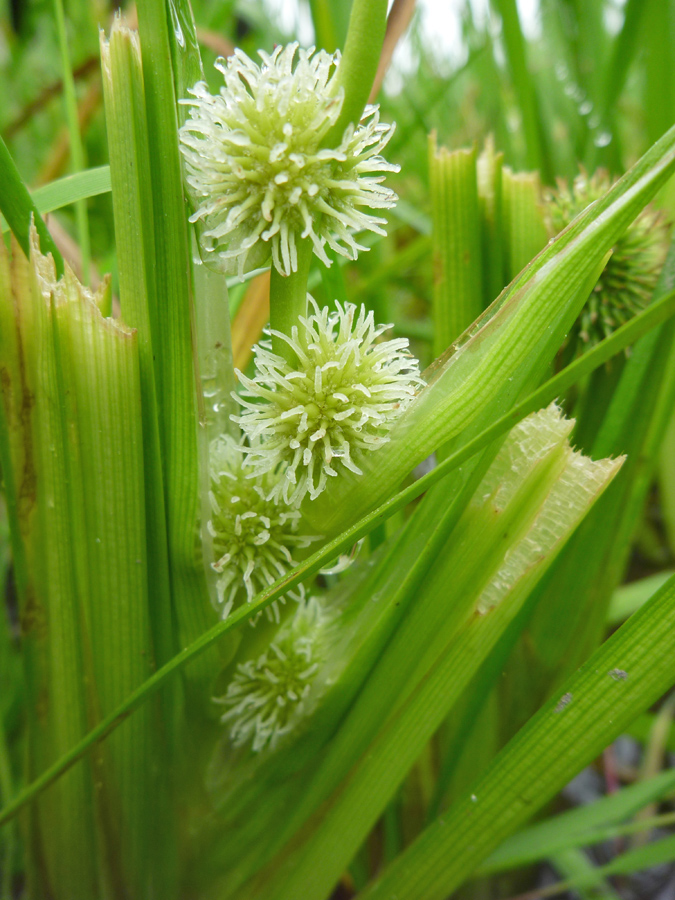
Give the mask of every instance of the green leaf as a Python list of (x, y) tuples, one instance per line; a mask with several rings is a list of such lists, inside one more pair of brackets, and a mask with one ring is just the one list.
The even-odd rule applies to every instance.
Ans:
[[(616, 116), (617, 102), (622, 93), (635, 56), (640, 48), (641, 21), (648, 4), (642, 0), (627, 0), (624, 9), (624, 18), (621, 29), (614, 40), (609, 59), (602, 75), (603, 84), (599, 111), (599, 133), (605, 132), (611, 136), (616, 134)], [(616, 159), (616, 139), (603, 147), (599, 147), (594, 143), (589, 150), (589, 171), (594, 171), (599, 160), (607, 164), (607, 159), (613, 159), (615, 169), (618, 163)]]
[(560, 875), (569, 883), (575, 885), (581, 900), (622, 900), (601, 874), (600, 868), (593, 863), (582, 850), (575, 848), (570, 848), (559, 852), (552, 856), (550, 862)]
[(29, 256), (29, 232), (31, 221), (35, 223), (44, 252), (52, 253), (59, 276), (63, 273), (63, 260), (34, 203), (2, 138), (0, 138), (0, 203), (0, 210), (22, 249), (25, 256)]
[[(549, 407), (524, 421), (512, 431), (476, 490), (474, 497), (417, 595), (415, 604), (397, 630), (330, 747), (320, 769), (304, 790), (299, 812), (292, 813), (283, 834), (290, 839), (308, 812), (318, 812), (248, 888), (245, 897), (266, 896), (279, 900), (289, 900), (301, 893), (309, 900), (326, 897), (415, 760), (518, 611), (531, 589), (580, 519), (618, 469), (617, 461), (594, 462), (574, 455), (566, 441), (573, 424), (561, 418), (558, 411)], [(575, 483), (574, 496), (569, 493), (568, 484)]]
[[(81, 200), (100, 195), (111, 191), (110, 167), (106, 165), (69, 175), (36, 189), (30, 195), (35, 206), (40, 215), (44, 215)], [(9, 226), (3, 216), (0, 220), (0, 227), (3, 233), (9, 230)]]
[(318, 499), (303, 503), (303, 515), (322, 533), (335, 534), (387, 497), (406, 475), (438, 446), (453, 439), (457, 447), (509, 407), (543, 376), (602, 268), (605, 255), (638, 212), (675, 169), (675, 129), (670, 131), (597, 203), (583, 213), (542, 252), (426, 374), (428, 384), (404, 412), (389, 434), (389, 441), (374, 454), (354, 457), (364, 475), (347, 474), (331, 483)]
[(622, 829), (620, 823), (625, 822), (646, 806), (669, 795), (675, 788), (675, 771), (665, 771), (650, 779), (637, 782), (590, 804), (579, 807), (551, 818), (518, 832), (509, 838), (492, 853), (478, 869), (480, 876), (526, 866), (570, 847), (586, 846), (609, 839), (616, 834), (625, 833), (635, 826), (630, 823)]
[(531, 72), (528, 67), (526, 46), (520, 23), (519, 16), (515, 0), (493, 0), (493, 4), (502, 21), (502, 32), (511, 76), (519, 107), (526, 144), (527, 167), (539, 170), (546, 181), (551, 181), (553, 175), (546, 133), (546, 127), (542, 119), (540, 106)]
[(381, 900), (395, 896), (400, 900), (424, 897), (428, 900), (442, 900), (463, 883), (486, 855), (530, 817), (632, 722), (633, 717), (648, 707), (675, 682), (675, 657), (672, 652), (672, 629), (675, 624), (675, 580), (671, 579), (642, 609), (617, 631), (561, 689), (509, 744), (472, 789), (472, 793), (443, 814), (363, 894), (364, 900)]
[[(536, 682), (543, 692), (582, 662), (598, 644), (604, 631), (608, 602), (624, 571), (636, 525), (642, 512), (662, 437), (675, 400), (675, 354), (672, 349), (674, 330), (671, 322), (638, 341), (632, 349), (592, 447), (592, 456), (603, 456), (627, 453), (628, 460), (621, 474), (573, 538), (556, 565), (557, 570), (536, 608), (526, 636), (530, 672), (537, 671)], [(675, 252), (671, 252), (657, 294), (671, 285)], [(530, 698), (528, 710), (531, 714), (536, 708), (536, 696)]]
[[(65, 115), (68, 132), (71, 163), (75, 172), (83, 171), (85, 167), (84, 148), (80, 129), (74, 79), (70, 59), (63, 0), (53, 0), (53, 8), (60, 55)], [(89, 283), (91, 255), (87, 206), (85, 200), (78, 200), (75, 205), (75, 213), (77, 225), (78, 240), (82, 263), (83, 281), (85, 285)]]
[(611, 600), (606, 621), (608, 626), (615, 627), (624, 621), (645, 604), (650, 597), (675, 573), (671, 569), (624, 585), (616, 589)]
[(0, 811), (0, 826), (15, 816), (17, 812), (66, 772), (98, 742), (103, 740), (178, 672), (242, 622), (264, 609), (293, 587), (310, 577), (341, 553), (348, 552), (357, 541), (422, 494), (459, 466), (506, 432), (528, 414), (550, 403), (572, 385), (651, 328), (675, 312), (675, 290), (617, 330), (614, 334), (553, 378), (430, 472), (392, 498), (310, 556), (301, 564), (224, 621), (215, 625), (180, 652), (126, 699), (114, 712), (107, 716), (80, 741), (22, 791)]

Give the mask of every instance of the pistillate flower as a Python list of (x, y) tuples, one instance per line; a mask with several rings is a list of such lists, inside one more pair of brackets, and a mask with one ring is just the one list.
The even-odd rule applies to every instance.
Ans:
[(226, 83), (215, 97), (201, 81), (190, 92), (195, 99), (182, 101), (191, 106), (190, 117), (181, 130), (182, 151), (185, 158), (188, 184), (197, 210), (190, 220), (203, 222), (202, 243), (204, 250), (218, 257), (224, 271), (242, 272), (266, 264), (271, 254), (274, 266), (285, 275), (297, 269), (297, 239), (310, 238), (317, 256), (327, 265), (331, 265), (324, 246), (353, 259), (361, 248), (352, 235), (365, 229), (382, 235), (385, 220), (363, 210), (393, 207), (397, 196), (382, 184), (385, 172), (399, 171), (379, 155), (393, 133), (393, 126), (380, 124), (377, 107), (367, 107), (359, 124), (348, 126), (336, 147), (323, 147), (323, 140), (338, 118), (343, 102), (342, 89), (336, 90), (336, 75), (341, 55), (302, 49), (295, 42), (270, 54), (258, 51), (263, 63), (259, 66), (239, 49), (228, 59), (215, 62)]
[[(659, 212), (648, 206), (635, 220), (619, 239), (613, 249), (612, 254), (595, 287), (583, 308), (567, 340), (567, 345), (573, 354), (585, 345), (593, 346), (608, 336), (617, 328), (643, 309), (649, 300), (656, 285), (666, 255), (668, 230)], [(546, 198), (548, 225), (552, 235), (558, 234), (580, 213), (609, 190), (612, 184), (607, 171), (599, 170), (590, 178), (583, 172), (577, 176), (571, 187), (561, 180), (557, 190), (549, 192)]]
[(274, 749), (280, 739), (295, 729), (301, 720), (313, 710), (310, 695), (316, 675), (325, 659), (328, 642), (326, 638), (326, 626), (330, 620), (316, 597), (302, 602), (293, 617), (281, 627), (270, 644), (260, 656), (239, 664), (224, 696), (218, 699), (227, 709), (221, 720), (229, 725), (230, 739), (236, 748), (250, 742), (255, 753), (267, 747)]
[[(211, 489), (209, 495), (211, 514), (206, 526), (212, 538), (215, 561), (212, 566), (219, 576), (216, 586), (222, 617), (226, 618), (238, 598), (250, 602), (256, 594), (284, 575), (297, 563), (292, 556), (293, 549), (307, 547), (315, 537), (297, 534), (300, 514), (295, 510), (279, 506), (267, 499), (279, 479), (279, 473), (269, 472), (253, 479), (246, 477), (245, 459), (240, 446), (229, 437), (216, 440), (211, 449)], [(289, 591), (288, 596), (299, 601), (305, 594), (301, 586), (294, 591)], [(277, 603), (267, 608), (269, 616), (278, 619)]]
[(375, 450), (385, 443), (392, 425), (412, 399), (420, 382), (418, 363), (408, 352), (408, 340), (402, 338), (379, 342), (378, 338), (389, 326), (375, 326), (373, 315), (362, 306), (358, 314), (354, 304), (337, 305), (337, 312), (319, 308), (310, 297), (315, 313), (299, 319), (290, 337), (277, 332), (272, 333), (287, 342), (297, 358), (296, 367), (264, 345), (255, 347), (255, 376), (251, 379), (237, 372), (244, 389), (243, 396), (237, 398), (243, 409), (242, 415), (235, 418), (249, 439), (248, 461), (252, 471), (261, 476), (272, 472), (280, 474), (267, 496), (297, 506), (307, 493), (313, 500), (324, 490), (328, 477), (337, 476), (340, 465), (357, 474), (362, 474), (353, 457), (354, 452)]

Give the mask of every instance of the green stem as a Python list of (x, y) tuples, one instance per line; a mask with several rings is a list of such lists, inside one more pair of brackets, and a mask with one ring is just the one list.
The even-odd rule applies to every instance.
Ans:
[[(11, 900), (13, 895), (12, 886), (13, 865), (16, 840), (16, 830), (13, 822), (5, 838), (5, 851), (0, 870), (0, 900)], [(5, 802), (9, 801), (13, 794), (13, 789), (10, 758), (3, 724), (0, 720), (0, 794)]]
[(353, 0), (347, 36), (335, 87), (344, 89), (344, 99), (340, 116), (327, 134), (323, 142), (323, 146), (335, 146), (342, 138), (345, 128), (351, 123), (357, 123), (360, 119), (367, 102), (377, 70), (386, 30), (387, 0)]
[[(83, 171), (85, 167), (84, 150), (80, 131), (74, 81), (69, 55), (64, 12), (62, 0), (54, 0), (54, 9), (61, 61), (62, 75), (66, 117), (69, 136), (72, 168), (75, 173)], [(82, 264), (82, 283), (88, 286), (90, 279), (90, 241), (86, 200), (80, 200), (75, 205), (75, 209)]]
[[(307, 285), (312, 253), (312, 245), (309, 239), (297, 240), (297, 270), (288, 276), (281, 275), (272, 265), (270, 287), (270, 326), (274, 330), (290, 336), (293, 326), (298, 324), (299, 317), (307, 315)], [(285, 358), (292, 366), (297, 364), (296, 355), (282, 338), (273, 335), (272, 344), (274, 352)]]

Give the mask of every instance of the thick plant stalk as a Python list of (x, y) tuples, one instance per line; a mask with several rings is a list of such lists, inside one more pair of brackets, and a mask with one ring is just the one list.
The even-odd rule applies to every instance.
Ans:
[[(161, 445), (163, 454), (169, 557), (173, 603), (177, 623), (179, 646), (185, 646), (204, 632), (216, 619), (197, 549), (196, 537), (200, 516), (200, 478), (195, 369), (196, 354), (188, 228), (185, 213), (178, 139), (177, 107), (172, 66), (171, 42), (166, 7), (160, 0), (143, 0), (138, 9), (147, 121), (148, 148), (152, 160), (151, 181), (154, 233), (154, 256), (150, 264), (155, 271), (157, 307), (152, 320), (157, 323), (157, 339), (154, 344)], [(184, 672), (191, 694), (190, 711), (201, 716), (209, 704), (211, 685), (220, 667), (219, 653), (213, 649)]]
[[(92, 722), (109, 712), (155, 669), (149, 615), (142, 429), (139, 415), (140, 387), (136, 335), (118, 323), (102, 318), (93, 304), (88, 304), (66, 269), (67, 302), (56, 309), (60, 361), (66, 393), (66, 418), (70, 422), (68, 456), (80, 475), (70, 483), (71, 501), (77, 502), (76, 515), (79, 579), (83, 589), (82, 645), (94, 678), (86, 697)], [(94, 758), (97, 812), (105, 842), (102, 855), (110, 869), (110, 881), (129, 896), (145, 897), (161, 886), (165, 897), (170, 886), (162, 883), (166, 863), (159, 852), (165, 841), (163, 833), (168, 817), (159, 828), (154, 812), (166, 805), (167, 774), (160, 760), (160, 730), (156, 710), (150, 705), (135, 722), (128, 722)]]
[(153, 359), (153, 345), (158, 339), (156, 283), (153, 270), (154, 240), (150, 169), (140, 48), (137, 34), (125, 27), (120, 19), (115, 19), (109, 41), (101, 33), (101, 57), (113, 196), (120, 289), (120, 306), (124, 321), (137, 330), (143, 413), (143, 431), (148, 553), (149, 567), (152, 574), (151, 615), (157, 659), (160, 665), (175, 653), (175, 640), (173, 636), (162, 459), (160, 443), (156, 381)]
[[(83, 590), (75, 547), (83, 532), (78, 529), (69, 486), (68, 424), (64, 409), (63, 372), (60, 364), (54, 299), (49, 288), (43, 285), (36, 264), (37, 245), (34, 237), (30, 274), (14, 297), (25, 384), (33, 399), (24, 433), (31, 451), (34, 478), (27, 545), (32, 574), (32, 589), (24, 600), (25, 627), (33, 636), (35, 655), (26, 674), (36, 706), (30, 716), (28, 771), (33, 775), (41, 771), (87, 730), (88, 702), (84, 685), (92, 680), (90, 662), (84, 657), (81, 625)], [(43, 896), (83, 898), (99, 892), (101, 872), (97, 862), (97, 826), (90, 769), (87, 765), (64, 780), (43, 797), (31, 816), (31, 859), (29, 875), (33, 890)]]
[(503, 241), (505, 252), (506, 282), (508, 283), (520, 273), (546, 245), (548, 238), (541, 200), (541, 181), (538, 173), (514, 173), (507, 167), (502, 168), (503, 211), (502, 216)]
[[(17, 247), (8, 292), (6, 259), (0, 281), (4, 341), (2, 357), (11, 361), (10, 377), (5, 382), (3, 416), (8, 428), (11, 471), (12, 502), (19, 518), (17, 539), (29, 564), (30, 578), (20, 585), (29, 696), (29, 778), (42, 770), (153, 672), (154, 658), (149, 617), (143, 453), (138, 350), (135, 332), (101, 314), (107, 282), (93, 295), (81, 286), (69, 268), (58, 282), (52, 260), (40, 254), (35, 231), (29, 268)], [(158, 888), (167, 895), (164, 833), (153, 819), (168, 782), (160, 760), (157, 709), (150, 705), (136, 721), (126, 723), (115, 738), (92, 756), (92, 763), (69, 775), (42, 798), (30, 818), (31, 879), (38, 896), (72, 898), (106, 895), (145, 897)]]
[(434, 356), (440, 356), (465, 330), (478, 316), (483, 308), (481, 233), (475, 149), (450, 152), (444, 147), (438, 148), (434, 133), (429, 140), (429, 162), (433, 220), (434, 324)]
[(481, 241), (483, 265), (483, 307), (486, 308), (499, 294), (508, 280), (505, 269), (504, 255), (505, 251), (502, 225), (503, 205), (503, 153), (496, 153), (493, 140), (490, 136), (486, 141), (484, 148), (478, 157), (476, 164), (479, 208), (481, 221)]

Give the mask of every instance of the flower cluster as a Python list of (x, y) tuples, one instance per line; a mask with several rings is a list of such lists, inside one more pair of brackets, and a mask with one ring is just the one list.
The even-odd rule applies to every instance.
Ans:
[[(282, 507), (267, 499), (280, 477), (271, 471), (254, 479), (248, 478), (242, 448), (230, 438), (223, 438), (214, 442), (211, 451), (211, 489), (209, 495), (211, 514), (206, 526), (212, 539), (215, 558), (212, 566), (219, 576), (216, 584), (222, 617), (226, 618), (238, 598), (250, 602), (255, 594), (273, 583), (297, 564), (292, 555), (293, 549), (307, 547), (315, 537), (297, 534), (300, 516), (296, 510)], [(299, 601), (305, 595), (301, 585), (298, 591), (288, 591), (289, 597)], [(274, 603), (267, 612), (278, 620), (278, 607)]]
[(311, 712), (316, 697), (311, 698), (312, 688), (321, 665), (325, 660), (328, 644), (326, 627), (330, 619), (317, 598), (311, 598), (300, 604), (292, 618), (281, 627), (265, 651), (258, 657), (239, 664), (224, 696), (216, 700), (227, 708), (221, 720), (229, 725), (230, 738), (235, 748), (251, 742), (253, 751), (258, 752), (267, 747), (274, 749), (281, 738), (295, 729), (300, 721)]
[[(667, 249), (668, 230), (659, 213), (648, 206), (616, 242), (610, 258), (568, 338), (567, 345), (573, 351), (597, 344), (643, 308), (648, 302), (656, 285)], [(575, 179), (571, 187), (561, 180), (556, 191), (549, 192), (546, 201), (549, 230), (554, 235), (563, 230), (575, 217), (610, 190), (612, 183), (606, 171), (599, 170), (590, 178), (583, 172)]]
[(307, 493), (313, 500), (325, 489), (329, 477), (337, 476), (341, 466), (357, 474), (362, 474), (353, 457), (354, 452), (375, 450), (388, 440), (388, 431), (412, 399), (421, 380), (417, 361), (408, 353), (408, 339), (376, 340), (389, 326), (375, 326), (373, 313), (348, 304), (332, 313), (326, 308), (320, 310), (310, 297), (315, 312), (293, 327), (291, 337), (273, 332), (290, 346), (297, 359), (296, 367), (264, 345), (256, 347), (256, 371), (253, 379), (237, 373), (244, 388), (244, 396), (236, 398), (243, 408), (242, 416), (235, 417), (250, 442), (247, 459), (252, 471), (261, 477), (274, 472), (276, 480), (267, 497), (294, 506), (299, 505)]
[(340, 55), (299, 49), (296, 42), (285, 47), (277, 47), (271, 56), (260, 50), (261, 67), (238, 50), (226, 61), (218, 60), (216, 65), (226, 81), (218, 96), (212, 96), (202, 81), (191, 90), (190, 117), (181, 130), (181, 144), (186, 166), (186, 176), (196, 210), (190, 221), (203, 223), (202, 244), (205, 251), (217, 257), (224, 271), (242, 272), (266, 264), (271, 254), (274, 266), (285, 275), (297, 269), (297, 239), (310, 238), (316, 255), (329, 267), (325, 246), (353, 259), (361, 248), (352, 235), (364, 229), (383, 234), (384, 219), (363, 210), (393, 207), (397, 196), (382, 183), (386, 172), (399, 171), (379, 155), (393, 134), (393, 127), (379, 122), (377, 107), (367, 107), (358, 126), (348, 125), (337, 147), (323, 147), (324, 138), (338, 119), (343, 101), (343, 91), (335, 87)]

